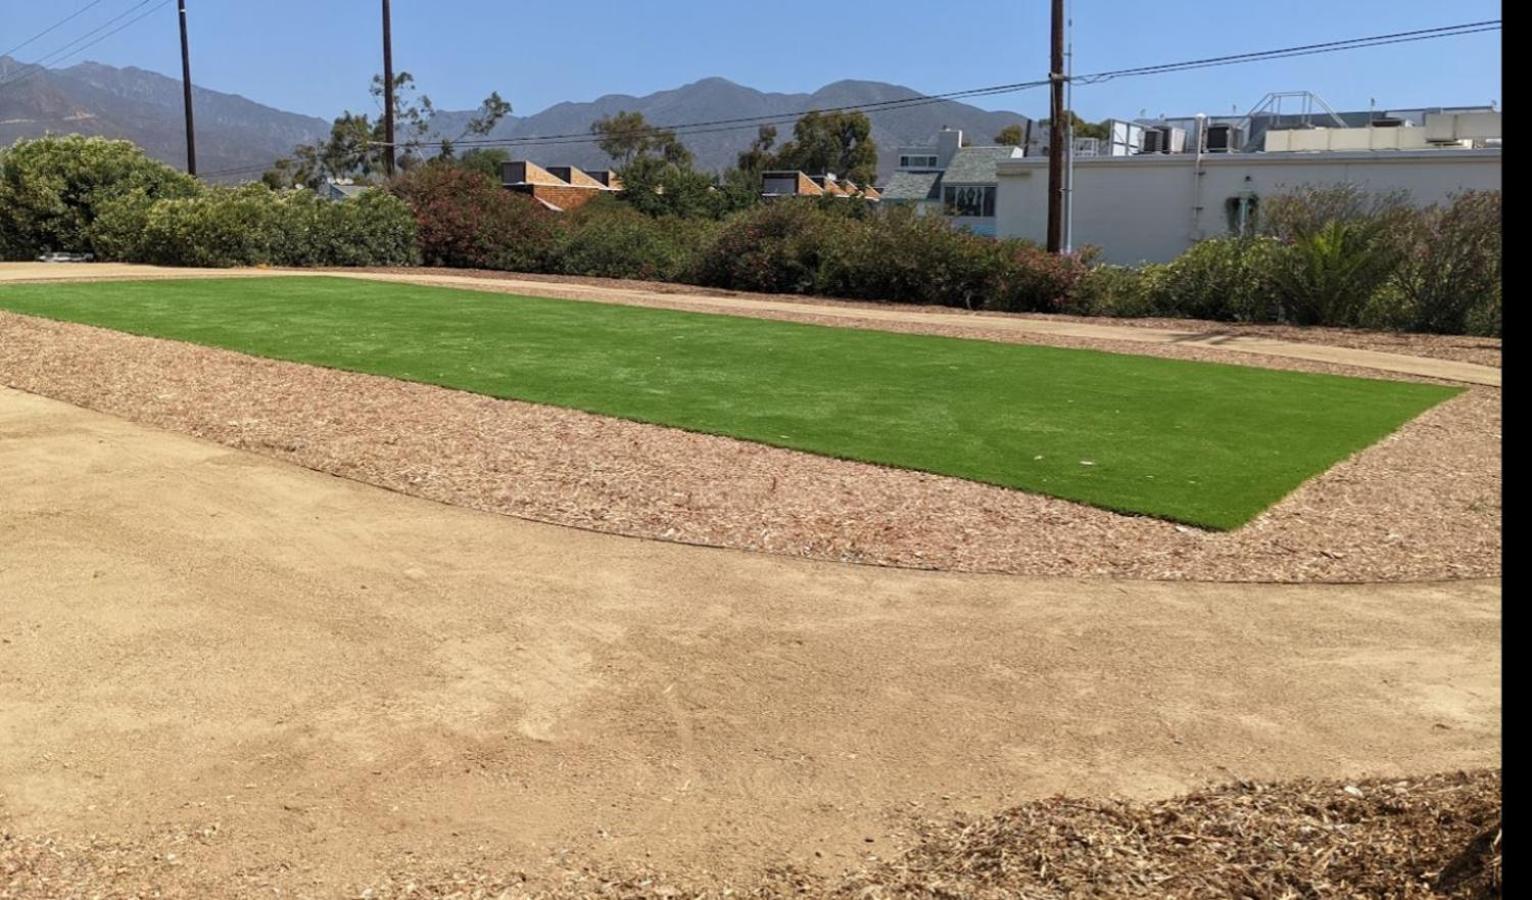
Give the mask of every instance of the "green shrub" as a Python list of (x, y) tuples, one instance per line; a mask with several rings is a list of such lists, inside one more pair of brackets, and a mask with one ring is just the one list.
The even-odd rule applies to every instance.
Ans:
[[(1419, 331), (1457, 334), (1492, 326), (1498, 334), (1502, 263), (1501, 193), (1478, 191), (1459, 194), (1445, 205), (1437, 205), (1420, 212), (1410, 220), (1406, 243), (1394, 281), (1403, 308), (1398, 313), (1402, 326)], [(1487, 315), (1474, 315), (1480, 309), (1494, 310)], [(1493, 319), (1497, 324), (1486, 326)]]
[(321, 266), (404, 265), (415, 261), (415, 221), (405, 203), (379, 190), (345, 201), (327, 201), (302, 188), (276, 192), (259, 183), (238, 188), (212, 188), (195, 197), (152, 202), (135, 193), (105, 206), (93, 227), (98, 241), (117, 259), (173, 266), (222, 267), (249, 265)]
[(1060, 312), (1074, 305), (1074, 298), (1089, 269), (1094, 249), (1077, 254), (1052, 254), (1028, 241), (1010, 239), (995, 243), (997, 259), (988, 288), (987, 307), (1011, 312)]
[(137, 248), (137, 261), (170, 266), (217, 267), (270, 264), (273, 260), (274, 244), (281, 240), (281, 229), (273, 193), (262, 184), (253, 187), (211, 189), (196, 197), (160, 201), (148, 206)]
[(416, 217), (419, 252), (425, 265), (464, 268), (483, 268), (516, 271), (546, 271), (559, 238), (561, 220), (527, 196), (508, 191), (485, 174), (440, 162), (417, 166), (391, 184), (389, 190), (408, 204)]
[(831, 219), (810, 201), (780, 200), (735, 215), (725, 220), (716, 237), (703, 251), (697, 261), (695, 272), (698, 283), (723, 288), (774, 293), (805, 293), (813, 291), (818, 280), (822, 249), (831, 235)]
[(1397, 237), (1382, 220), (1331, 220), (1314, 230), (1294, 237), (1274, 255), (1269, 272), (1273, 289), (1286, 319), (1297, 324), (1351, 326), (1360, 324), (1363, 312), (1373, 303), (1375, 293), (1389, 281), (1399, 260)]
[(1088, 269), (1080, 280), (1073, 293), (1058, 311), (1063, 313), (1089, 316), (1142, 317), (1152, 315), (1148, 300), (1148, 284), (1164, 266), (1154, 264), (1141, 266), (1097, 265)]
[(70, 135), (20, 141), (0, 152), (0, 258), (30, 258), (47, 251), (86, 252), (109, 256), (95, 245), (93, 225), (104, 208), (134, 194), (148, 201), (196, 196), (202, 188), (195, 179), (165, 164), (151, 159), (129, 141)]
[(840, 297), (978, 308), (986, 305), (990, 280), (997, 258), (993, 241), (954, 229), (941, 217), (918, 215), (910, 208), (894, 207), (873, 215), (865, 215), (866, 204), (831, 197), (833, 204), (816, 203), (829, 225), (826, 229), (814, 289), (818, 293)]
[(696, 254), (709, 229), (705, 220), (685, 220), (672, 217), (654, 218), (615, 200), (599, 197), (571, 215), (553, 256), (553, 265), (562, 273), (600, 277), (672, 281), (681, 280), (694, 268)]
[(1150, 315), (1226, 321), (1264, 322), (1277, 320), (1279, 312), (1270, 279), (1275, 256), (1281, 248), (1272, 238), (1215, 238), (1198, 242), (1174, 260), (1156, 269), (1144, 283), (1144, 300)]

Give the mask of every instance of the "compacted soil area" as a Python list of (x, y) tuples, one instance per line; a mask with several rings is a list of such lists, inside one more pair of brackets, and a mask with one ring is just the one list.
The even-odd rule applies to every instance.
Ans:
[[(874, 885), (888, 897), (947, 882), (956, 896), (1063, 895), (1088, 874), (1154, 897), (1168, 874), (1185, 896), (1222, 896), (1248, 872), (1251, 887), (1320, 885), (1313, 897), (1374, 892), (1381, 885), (1479, 885), (1494, 878), (1495, 775), (1420, 776), (1500, 766), (1499, 580), (1379, 585), (1236, 585), (988, 576), (858, 567), (574, 531), (417, 499), (12, 390), (0, 393), (0, 896), (633, 896), (678, 897), (695, 886), (733, 885), (772, 897), (802, 884), (808, 896)], [(164, 373), (194, 369), (206, 359), (157, 358)], [(166, 410), (190, 401), (167, 383)]]

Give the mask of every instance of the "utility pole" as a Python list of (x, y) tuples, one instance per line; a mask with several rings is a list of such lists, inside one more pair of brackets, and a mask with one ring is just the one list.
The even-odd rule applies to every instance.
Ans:
[(1061, 253), (1063, 245), (1064, 141), (1068, 139), (1069, 129), (1066, 119), (1064, 93), (1066, 81), (1064, 70), (1065, 27), (1064, 0), (1051, 0), (1051, 52), (1050, 79), (1051, 95), (1049, 143), (1047, 252)]
[(395, 137), (395, 90), (391, 42), (391, 11), (390, 0), (382, 0), (383, 70), (385, 142), (385, 171), (390, 178), (395, 174), (396, 156)]
[(192, 84), (190, 69), (186, 0), (178, 0), (180, 37), (183, 77), (183, 85), (187, 157), (187, 170), (189, 174), (195, 176), (197, 172), (195, 144)]

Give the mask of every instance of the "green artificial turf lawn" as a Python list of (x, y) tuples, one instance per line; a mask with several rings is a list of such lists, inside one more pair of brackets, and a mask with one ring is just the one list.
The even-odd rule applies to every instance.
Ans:
[(829, 327), (715, 315), (325, 277), (266, 278), (0, 286), (0, 308), (292, 361), (393, 377), (970, 479), (1217, 529), (1237, 528), (1310, 478), (1458, 391), (1449, 388), (1097, 352)]

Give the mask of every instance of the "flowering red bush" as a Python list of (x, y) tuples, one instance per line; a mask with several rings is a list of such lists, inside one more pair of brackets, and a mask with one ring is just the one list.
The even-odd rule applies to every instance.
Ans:
[(507, 191), (484, 173), (446, 164), (427, 164), (415, 168), (391, 184), (389, 189), (408, 203), (417, 219), (419, 247), (424, 265), (536, 272), (544, 268), (556, 242), (560, 225), (558, 218), (528, 197)]

